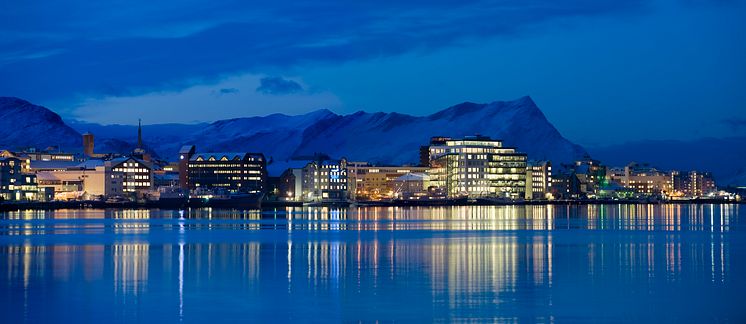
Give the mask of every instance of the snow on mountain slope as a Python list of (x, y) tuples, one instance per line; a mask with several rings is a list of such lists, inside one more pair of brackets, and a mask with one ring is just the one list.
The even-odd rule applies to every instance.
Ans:
[(383, 163), (417, 163), (419, 146), (427, 144), (431, 136), (449, 136), (459, 138), (469, 135), (480, 134), (503, 140), (505, 145), (515, 147), (520, 151), (528, 153), (531, 159), (549, 159), (555, 161), (568, 162), (580, 157), (586, 152), (581, 147), (566, 140), (546, 119), (543, 114), (529, 97), (524, 97), (514, 101), (501, 101), (485, 104), (463, 103), (425, 117), (417, 117), (395, 113), (368, 113), (360, 112), (350, 115), (327, 119), (307, 128), (303, 135), (303, 141), (294, 155), (307, 155), (314, 152), (325, 152), (333, 156), (345, 156), (351, 159)]
[(387, 164), (413, 164), (418, 162), (418, 147), (427, 144), (431, 136), (443, 136), (462, 137), (468, 135), (481, 134), (504, 140), (506, 146), (515, 146), (519, 151), (528, 153), (531, 159), (549, 159), (566, 163), (580, 157), (586, 153), (582, 148), (568, 141), (548, 122), (543, 114), (528, 96), (514, 101), (500, 101), (487, 104), (463, 103), (428, 116), (420, 117), (397, 113), (373, 113), (359, 112), (348, 115), (338, 115), (326, 110), (319, 110), (304, 115), (292, 116), (277, 114), (261, 117), (240, 118), (215, 122), (192, 136), (186, 142), (194, 144), (202, 151), (234, 150), (262, 152), (276, 162), (287, 161), (295, 157), (310, 156), (316, 153), (325, 153), (335, 157), (345, 157), (351, 160)]
[(81, 149), (82, 141), (81, 135), (63, 122), (59, 115), (44, 107), (32, 104), (25, 100), (13, 97), (0, 97), (0, 148), (17, 149), (25, 147), (32, 147), (45, 148), (49, 146), (59, 146), (66, 149)]

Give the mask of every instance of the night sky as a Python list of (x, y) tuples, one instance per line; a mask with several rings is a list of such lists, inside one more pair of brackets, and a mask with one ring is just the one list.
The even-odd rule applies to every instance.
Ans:
[(142, 118), (144, 123), (191, 122), (276, 113), (298, 114), (325, 107), (342, 114), (357, 111), (389, 111), (425, 115), (464, 101), (483, 102), (515, 99), (529, 94), (561, 132), (572, 141), (587, 145), (609, 144), (644, 139), (684, 139), (746, 135), (746, 5), (745, 1), (665, 0), (655, 1), (553, 0), (453, 1), (217, 1), (213, 0), (41, 1), (0, 0), (0, 95), (20, 97), (51, 108), (66, 118), (97, 122), (131, 124)]

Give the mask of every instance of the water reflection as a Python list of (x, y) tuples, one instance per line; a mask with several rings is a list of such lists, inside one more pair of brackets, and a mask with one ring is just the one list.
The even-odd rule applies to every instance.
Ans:
[(695, 295), (700, 308), (684, 308), (671, 319), (739, 318), (738, 296), (746, 285), (739, 274), (744, 271), (743, 223), (738, 205), (633, 205), (625, 206), (547, 206), (501, 207), (310, 209), (300, 208), (266, 211), (223, 211), (206, 209), (187, 211), (107, 211), (17, 212), (4, 215), (0, 240), (0, 310), (21, 321), (48, 321), (74, 313), (89, 316), (83, 321), (132, 320), (157, 317), (169, 322), (180, 320), (202, 322), (219, 317), (240, 320), (312, 321), (321, 318), (346, 321), (398, 320), (405, 321), (455, 320), (518, 321), (548, 321), (584, 318), (614, 320), (648, 318), (659, 308), (680, 305)]
[(739, 217), (739, 205), (699, 205), (663, 204), (659, 205), (516, 206), (407, 207), (330, 208), (324, 207), (294, 207), (270, 210), (216, 210), (211, 208), (170, 211), (140, 209), (132, 210), (85, 210), (23, 211), (0, 213), (0, 235), (18, 235), (22, 236), (81, 233), (88, 234), (147, 234), (151, 228), (172, 230), (203, 229), (221, 230), (225, 229), (309, 231), (373, 230), (378, 231), (413, 230), (457, 231), (494, 230), (550, 230), (569, 229), (663, 231), (690, 231), (729, 232), (731, 221)]

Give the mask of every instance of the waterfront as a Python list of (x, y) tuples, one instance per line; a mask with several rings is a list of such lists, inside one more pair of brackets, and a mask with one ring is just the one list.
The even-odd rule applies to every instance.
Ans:
[(8, 323), (50, 321), (115, 322), (142, 321), (186, 322), (225, 321), (408, 321), (595, 322), (599, 321), (744, 322), (746, 315), (739, 298), (746, 287), (746, 226), (744, 205), (656, 205), (510, 206), (319, 208), (285, 208), (277, 210), (251, 211), (200, 209), (186, 211), (90, 209), (45, 211), (33, 210), (0, 213), (0, 309)]

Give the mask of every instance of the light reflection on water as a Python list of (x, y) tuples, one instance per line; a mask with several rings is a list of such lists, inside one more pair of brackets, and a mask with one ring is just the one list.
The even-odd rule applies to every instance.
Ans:
[(249, 211), (204, 209), (185, 211), (111, 210), (20, 211), (0, 215), (0, 309), (12, 322), (73, 320), (85, 322), (154, 320), (196, 322), (220, 319), (231, 321), (318, 321), (325, 318), (337, 321), (399, 320), (403, 321), (466, 320), (510, 322), (623, 321), (652, 320), (691, 322), (721, 320), (740, 321), (746, 318), (739, 301), (746, 282), (743, 278), (746, 249), (741, 205), (595, 205), (591, 206), (515, 206), (411, 208), (294, 208), (266, 211)]

